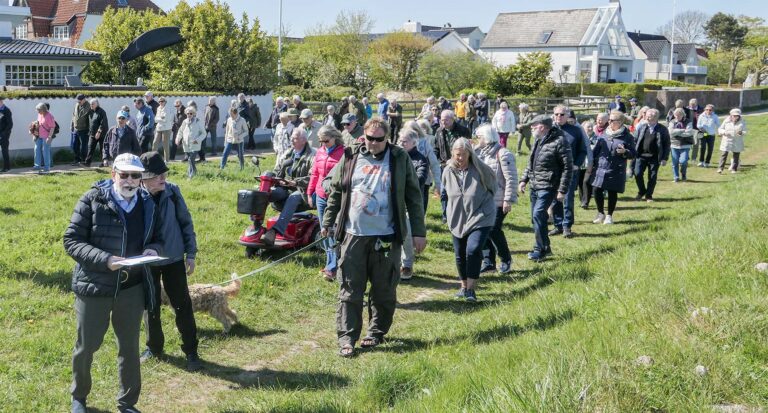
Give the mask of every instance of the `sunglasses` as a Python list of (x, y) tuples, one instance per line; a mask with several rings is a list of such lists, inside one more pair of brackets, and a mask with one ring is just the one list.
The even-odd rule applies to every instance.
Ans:
[(365, 135), (366, 140), (367, 140), (371, 142), (384, 142), (386, 138), (386, 136), (376, 137), (368, 135)]
[(563, 113), (554, 113), (553, 116), (565, 116), (565, 114)]
[(320, 143), (326, 143), (330, 142), (330, 140), (326, 140), (328, 139), (324, 140), (319, 140)]
[(622, 120), (620, 119), (610, 119), (610, 122), (622, 122)]
[(118, 172), (117, 174), (120, 178), (125, 180), (126, 179), (130, 178), (135, 180), (140, 179), (141, 179), (142, 175), (141, 173), (137, 172), (133, 173), (123, 172)]

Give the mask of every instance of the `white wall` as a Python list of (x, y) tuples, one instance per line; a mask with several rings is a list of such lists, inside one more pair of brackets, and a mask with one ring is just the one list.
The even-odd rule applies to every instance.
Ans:
[(93, 35), (97, 27), (103, 20), (103, 15), (98, 15), (88, 14), (85, 19), (83, 27), (79, 38), (75, 47), (82, 48), (85, 41), (93, 37)]
[(495, 48), (481, 49), (480, 53), (492, 62), (498, 67), (505, 67), (516, 63), (521, 55), (539, 51), (550, 53), (552, 57), (552, 71), (549, 78), (559, 83), (559, 74), (563, 66), (570, 66), (568, 78), (569, 82), (576, 82), (579, 65), (579, 57), (576, 47), (551, 47), (549, 48)]
[(447, 53), (456, 52), (469, 52), (473, 51), (459, 36), (454, 33), (450, 33), (434, 44), (431, 48), (432, 51), (439, 52)]
[[(23, 151), (15, 155), (31, 156), (34, 144), (28, 132), (28, 126), (38, 118), (35, 108), (38, 102), (46, 102), (50, 104), (50, 111), (60, 126), (60, 135), (53, 141), (52, 148), (68, 148), (70, 144), (71, 123), (73, 110), (76, 102), (75, 98), (50, 98), (48, 99), (7, 99), (3, 102), (12, 112), (14, 125), (11, 136), (9, 150), (14, 151)], [(133, 117), (137, 113), (133, 103), (133, 97), (98, 97), (100, 105), (107, 113), (110, 127), (114, 126), (116, 114), (123, 105), (129, 105)], [(220, 146), (224, 132), (223, 124), (226, 118), (231, 100), (236, 99), (236, 96), (225, 96), (217, 95), (216, 103), (220, 110), (220, 120), (217, 130), (217, 141)], [(204, 113), (204, 108), (208, 101), (209, 96), (163, 96), (168, 101), (167, 106), (171, 111), (175, 111), (173, 104), (176, 99), (181, 99), (184, 105), (192, 99), (196, 102), (199, 110), (198, 115), (202, 117)], [(262, 127), (267, 120), (273, 106), (271, 93), (261, 96), (253, 96), (254, 101), (259, 107), (262, 117)], [(266, 129), (261, 130), (257, 129), (255, 134), (266, 133)], [(160, 98), (159, 94), (155, 99)]]

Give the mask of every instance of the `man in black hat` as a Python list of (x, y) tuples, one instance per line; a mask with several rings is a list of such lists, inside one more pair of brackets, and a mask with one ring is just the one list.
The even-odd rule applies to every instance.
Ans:
[(5, 97), (0, 96), (0, 148), (2, 152), (3, 162), (3, 167), (0, 173), (4, 173), (10, 171), (9, 141), (13, 125), (12, 115), (10, 110), (4, 103)]
[[(189, 371), (196, 371), (202, 368), (198, 353), (197, 329), (187, 283), (187, 277), (195, 271), (195, 256), (197, 251), (196, 238), (192, 218), (178, 186), (166, 181), (168, 168), (160, 154), (155, 151), (143, 153), (140, 159), (144, 167), (142, 175), (142, 185), (152, 197), (156, 205), (159, 225), (158, 231), (162, 236), (164, 251), (168, 259), (155, 264), (151, 268), (155, 299), (160, 302), (160, 284), (161, 280), (171, 305), (174, 309), (176, 325), (182, 337), (182, 350), (185, 354), (187, 363), (185, 368)], [(160, 317), (161, 313), (159, 306), (144, 313), (144, 319), (147, 332), (147, 348), (142, 354), (141, 359), (142, 363), (163, 354), (164, 340)]]

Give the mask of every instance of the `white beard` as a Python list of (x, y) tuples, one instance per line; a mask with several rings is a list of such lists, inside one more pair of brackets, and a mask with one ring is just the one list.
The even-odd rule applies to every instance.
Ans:
[(138, 186), (132, 187), (134, 186), (125, 186), (118, 188), (118, 191), (121, 196), (126, 199), (130, 199), (134, 196), (135, 196), (139, 188)]

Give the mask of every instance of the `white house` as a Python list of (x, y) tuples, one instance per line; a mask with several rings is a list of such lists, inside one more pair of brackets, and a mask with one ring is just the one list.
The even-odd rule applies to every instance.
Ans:
[(480, 47), (480, 53), (498, 66), (505, 66), (516, 63), (521, 55), (539, 51), (550, 53), (553, 60), (553, 69), (550, 77), (557, 83), (576, 83), (581, 78), (589, 82), (643, 82), (643, 63), (637, 60), (626, 31), (621, 15), (621, 7), (618, 0), (611, 0), (607, 6), (585, 9), (503, 13), (499, 14)]
[[(706, 84), (707, 67), (700, 65), (697, 49), (694, 44), (675, 44), (672, 56), (670, 56), (671, 43), (665, 36), (633, 32), (627, 33), (632, 42), (633, 50), (636, 56), (644, 61), (644, 79), (676, 80), (694, 84)], [(673, 59), (672, 72), (670, 78), (670, 57)]]
[(435, 26), (423, 25), (419, 22), (409, 20), (402, 26), (405, 31), (424, 34), (428, 32), (453, 32), (462, 40), (474, 51), (478, 50), (485, 36), (478, 26), (459, 27), (453, 27), (450, 23), (446, 23), (443, 27)]

